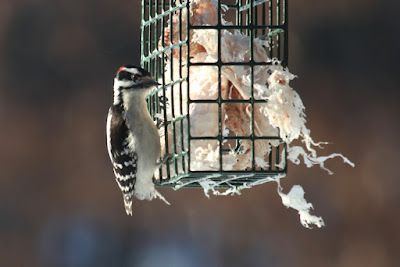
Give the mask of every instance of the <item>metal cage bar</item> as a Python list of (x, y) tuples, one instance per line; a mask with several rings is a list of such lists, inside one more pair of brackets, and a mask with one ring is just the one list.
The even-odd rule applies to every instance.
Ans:
[[(150, 112), (153, 116), (163, 110), (164, 130), (164, 144), (163, 151), (174, 155), (169, 164), (159, 170), (159, 175), (162, 179), (154, 180), (157, 185), (171, 186), (179, 180), (181, 186), (199, 186), (199, 182), (191, 183), (206, 177), (218, 183), (221, 188), (230, 185), (240, 186), (249, 181), (255, 181), (266, 176), (287, 173), (286, 154), (286, 144), (277, 136), (257, 136), (254, 131), (255, 109), (257, 104), (266, 103), (265, 100), (254, 99), (254, 69), (259, 66), (270, 65), (272, 62), (257, 62), (254, 58), (254, 38), (262, 38), (270, 43), (267, 53), (270, 58), (277, 58), (283, 66), (288, 66), (288, 0), (237, 0), (233, 3), (224, 4), (224, 0), (217, 0), (217, 22), (216, 26), (208, 25), (190, 25), (190, 5), (193, 0), (142, 0), (141, 47), (141, 66), (146, 69), (163, 85), (149, 95), (148, 107)], [(221, 94), (221, 85), (222, 69), (228, 66), (246, 66), (250, 68), (250, 99), (224, 99)], [(190, 99), (190, 69), (205, 66), (217, 69), (218, 77), (218, 94), (217, 99)], [(218, 136), (192, 136), (191, 132), (190, 105), (199, 105), (202, 104), (218, 104)], [(214, 62), (191, 62), (190, 58), (191, 52), (190, 37), (193, 30), (215, 30), (218, 34), (218, 59)], [(224, 136), (222, 112), (224, 105), (232, 104), (250, 105), (251, 120), (249, 136), (238, 136), (234, 135)], [(221, 55), (221, 31), (238, 31), (249, 37), (250, 59), (246, 62), (223, 62)], [(200, 140), (216, 141), (219, 148), (219, 166), (216, 170), (208, 171), (194, 171), (191, 167), (192, 160), (190, 151), (192, 143)], [(234, 145), (236, 151), (240, 151), (241, 144), (245, 139), (251, 142), (251, 166), (245, 170), (235, 171), (224, 170), (224, 156), (229, 150), (225, 144)], [(267, 158), (268, 168), (257, 167), (255, 161), (255, 144), (262, 140), (276, 140), (280, 143), (274, 146), (269, 143), (270, 151)], [(222, 23), (222, 12), (224, 8), (225, 15), (229, 13), (234, 21), (233, 25), (226, 25)], [(177, 57), (180, 63), (178, 69), (173, 63), (173, 57)], [(174, 27), (178, 27), (178, 36), (174, 35)], [(178, 20), (177, 24), (171, 23), (174, 18)], [(167, 114), (172, 114), (172, 119), (168, 120)], [(164, 71), (169, 68), (169, 77)], [(284, 159), (284, 165), (278, 165)]]

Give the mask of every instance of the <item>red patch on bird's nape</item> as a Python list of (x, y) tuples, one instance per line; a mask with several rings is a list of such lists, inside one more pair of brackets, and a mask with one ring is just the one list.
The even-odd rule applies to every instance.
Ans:
[(117, 73), (118, 73), (124, 69), (126, 67), (122, 66), (118, 69)]

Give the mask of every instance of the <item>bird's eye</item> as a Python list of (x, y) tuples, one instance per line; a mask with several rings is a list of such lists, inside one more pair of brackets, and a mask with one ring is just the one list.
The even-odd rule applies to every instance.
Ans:
[(132, 76), (131, 76), (133, 81), (135, 81), (141, 78), (142, 76), (138, 74), (132, 74)]

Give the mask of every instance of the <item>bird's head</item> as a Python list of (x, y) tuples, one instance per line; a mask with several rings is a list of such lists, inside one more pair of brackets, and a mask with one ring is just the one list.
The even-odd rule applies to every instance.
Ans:
[(152, 88), (159, 85), (152, 77), (150, 73), (142, 68), (131, 65), (126, 65), (119, 68), (116, 74), (114, 81), (114, 104), (120, 104), (122, 95), (132, 95), (130, 96), (139, 95), (147, 95)]
[(121, 89), (131, 90), (150, 89), (155, 86), (159, 85), (151, 76), (149, 72), (139, 67), (134, 66), (130, 65), (126, 65), (119, 68), (116, 75), (114, 82), (114, 88), (117, 84)]

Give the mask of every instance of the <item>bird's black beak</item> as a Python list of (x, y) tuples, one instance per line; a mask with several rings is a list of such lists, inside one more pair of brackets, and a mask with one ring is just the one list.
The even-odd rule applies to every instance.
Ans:
[(153, 81), (152, 85), (155, 86), (160, 86), (161, 84), (155, 81)]

